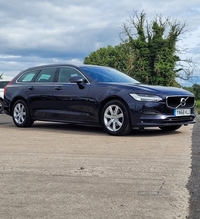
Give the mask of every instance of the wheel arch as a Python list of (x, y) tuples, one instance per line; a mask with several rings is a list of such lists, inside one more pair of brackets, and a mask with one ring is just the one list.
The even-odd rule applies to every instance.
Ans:
[(130, 118), (130, 114), (129, 107), (125, 100), (122, 98), (118, 96), (112, 96), (108, 97), (102, 101), (101, 102), (99, 105), (98, 114), (98, 119), (100, 124), (102, 125), (101, 120), (101, 116), (104, 105), (111, 101), (116, 100), (120, 101), (126, 106), (128, 113), (128, 114)]
[(13, 105), (14, 105), (16, 101), (21, 100), (22, 100), (28, 105), (30, 104), (28, 102), (24, 97), (20, 96), (16, 96), (12, 101), (10, 105), (10, 111), (12, 114)]
[(11, 112), (11, 115), (13, 119), (13, 121), (17, 127), (31, 127), (34, 122), (35, 121), (31, 118), (30, 111), (28, 104), (28, 102), (23, 98), (15, 98), (15, 101), (13, 101)]

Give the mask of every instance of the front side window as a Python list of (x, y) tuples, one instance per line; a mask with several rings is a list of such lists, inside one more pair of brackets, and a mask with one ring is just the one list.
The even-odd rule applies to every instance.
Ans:
[(57, 68), (45, 68), (47, 69), (42, 69), (38, 75), (37, 76), (35, 80), (35, 82), (53, 82), (54, 80), (56, 69)]
[(82, 78), (85, 83), (86, 83), (86, 79), (84, 77), (80, 72), (75, 69), (71, 67), (61, 67), (59, 72), (58, 81), (59, 82), (67, 82), (69, 83), (70, 78), (76, 76), (78, 76)]

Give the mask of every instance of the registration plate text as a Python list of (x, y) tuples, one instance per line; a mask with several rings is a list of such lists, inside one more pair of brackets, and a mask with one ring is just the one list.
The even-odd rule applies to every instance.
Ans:
[(177, 109), (175, 110), (174, 111), (174, 115), (177, 116), (187, 116), (191, 114), (191, 109)]

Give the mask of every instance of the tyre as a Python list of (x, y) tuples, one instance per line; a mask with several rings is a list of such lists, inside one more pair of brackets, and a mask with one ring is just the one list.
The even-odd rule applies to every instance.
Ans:
[(3, 111), (3, 102), (4, 101), (0, 100), (0, 115)]
[(176, 125), (172, 126), (160, 127), (159, 128), (163, 131), (174, 131), (180, 128), (182, 125)]
[(127, 108), (121, 101), (117, 100), (113, 100), (109, 102), (108, 102), (103, 108), (101, 116), (101, 122), (104, 128), (107, 132), (108, 134), (113, 135), (125, 135), (129, 134), (132, 129), (131, 125), (130, 120), (129, 114)]
[(12, 115), (13, 121), (17, 127), (29, 127), (33, 124), (34, 120), (31, 119), (30, 116), (29, 110), (27, 105), (23, 100), (19, 100), (15, 102), (13, 106)]

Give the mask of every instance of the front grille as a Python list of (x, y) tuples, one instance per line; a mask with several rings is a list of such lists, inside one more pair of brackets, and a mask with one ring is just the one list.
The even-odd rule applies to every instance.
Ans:
[(179, 109), (190, 108), (194, 107), (195, 103), (194, 97), (190, 96), (169, 96), (168, 98), (167, 96), (166, 103), (169, 108), (175, 109)]

